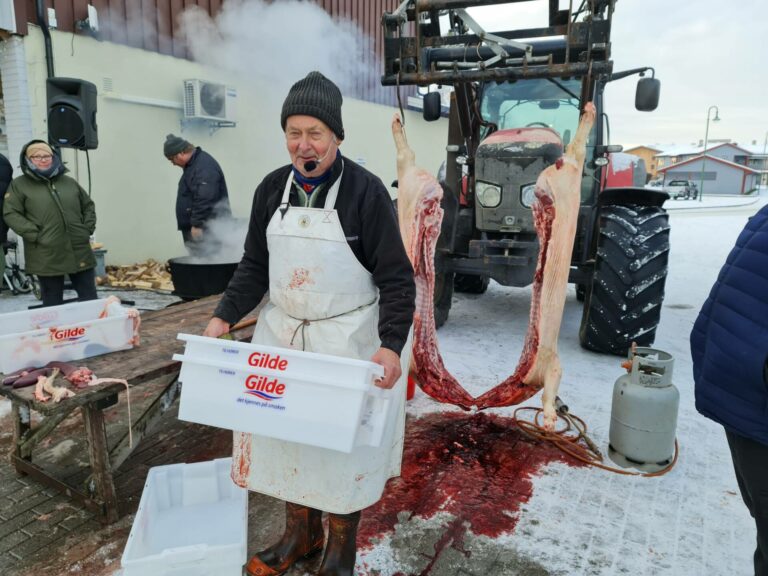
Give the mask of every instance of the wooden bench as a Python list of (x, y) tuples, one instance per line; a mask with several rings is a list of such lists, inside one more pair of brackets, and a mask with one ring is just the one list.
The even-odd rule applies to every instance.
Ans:
[[(41, 402), (34, 399), (34, 386), (18, 389), (0, 385), (0, 393), (12, 402), (12, 417), (14, 428), (11, 461), (17, 471), (65, 493), (96, 513), (104, 523), (112, 523), (119, 518), (113, 474), (178, 397), (180, 388), (177, 379), (181, 364), (172, 359), (173, 354), (183, 352), (184, 343), (175, 338), (181, 332), (201, 335), (219, 300), (219, 295), (195, 301), (179, 304), (160, 310), (141, 314), (141, 345), (132, 349), (72, 362), (79, 365), (87, 365), (97, 376), (125, 379), (133, 391), (143, 385), (157, 388), (158, 395), (131, 418), (132, 447), (129, 442), (128, 423), (124, 422), (126, 431), (108, 446), (103, 410), (117, 404), (119, 392), (126, 393), (123, 384), (106, 384), (75, 391), (76, 395), (59, 403)], [(32, 450), (52, 434), (60, 424), (79, 408), (82, 412), (91, 474), (82, 486), (73, 486), (32, 462)], [(253, 330), (251, 325), (233, 332), (233, 337), (239, 340), (250, 340)], [(42, 419), (37, 425), (32, 426), (32, 412), (38, 412)], [(257, 315), (257, 309), (249, 317)]]

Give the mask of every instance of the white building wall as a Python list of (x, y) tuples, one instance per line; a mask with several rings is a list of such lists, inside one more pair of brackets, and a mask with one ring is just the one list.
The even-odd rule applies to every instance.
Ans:
[(731, 162), (735, 162), (735, 156), (743, 153), (743, 152), (731, 146), (726, 145), (718, 148), (709, 150), (708, 155), (720, 158)]
[(707, 159), (706, 164), (698, 160), (677, 168), (672, 168), (666, 173), (665, 182), (677, 179), (694, 181), (701, 190), (701, 183), (702, 167), (704, 170), (703, 190), (704, 194), (735, 195), (750, 191), (754, 187), (751, 176), (747, 175), (747, 181), (745, 182), (744, 170)]
[[(175, 221), (175, 194), (181, 171), (170, 164), (161, 152), (166, 133), (179, 134), (212, 154), (220, 163), (226, 176), (234, 216), (245, 218), (249, 215), (254, 188), (267, 173), (289, 161), (279, 120), (285, 89), (280, 91), (181, 59), (52, 30), (56, 75), (92, 81), (99, 90), (97, 115), (99, 148), (90, 152), (92, 196), (96, 204), (98, 220), (96, 240), (105, 244), (108, 264), (122, 264), (153, 258), (162, 260), (185, 254)], [(342, 153), (377, 174), (387, 186), (396, 178), (395, 149), (389, 128), (394, 108), (344, 98), (343, 119), (347, 138), (341, 146)], [(187, 126), (181, 133), (181, 110), (169, 106), (181, 105), (183, 79), (196, 78), (221, 82), (237, 89), (237, 127), (210, 132), (206, 125)], [(33, 127), (31, 136), (46, 138), (45, 63), (42, 33), (32, 25), (24, 42), (30, 89), (29, 107)], [(435, 174), (445, 155), (447, 120), (426, 124), (417, 113), (405, 111), (409, 142), (416, 152), (419, 164)], [(63, 156), (74, 177), (87, 189), (88, 183), (85, 153), (64, 149)], [(129, 100), (150, 100), (143, 104)]]
[(0, 77), (2, 81), (4, 102), (5, 124), (5, 143), (8, 156), (17, 176), (19, 154), (24, 144), (33, 138), (32, 108), (36, 101), (36, 95), (30, 94), (28, 80), (27, 69), (28, 63), (26, 58), (24, 41), (19, 36), (14, 36), (0, 43)]

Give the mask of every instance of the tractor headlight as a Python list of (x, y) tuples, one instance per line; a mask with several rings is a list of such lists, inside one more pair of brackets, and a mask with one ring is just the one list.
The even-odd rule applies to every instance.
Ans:
[(531, 208), (536, 199), (535, 192), (535, 184), (529, 184), (521, 188), (521, 202), (526, 208)]
[(490, 208), (498, 206), (501, 201), (501, 189), (499, 186), (492, 184), (478, 181), (476, 187), (476, 195), (478, 200), (483, 207)]

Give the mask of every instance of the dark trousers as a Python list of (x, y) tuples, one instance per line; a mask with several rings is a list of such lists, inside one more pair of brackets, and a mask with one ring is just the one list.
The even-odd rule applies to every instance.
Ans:
[(737, 480), (742, 497), (750, 513), (754, 517), (757, 528), (757, 547), (754, 557), (755, 576), (768, 576), (768, 445), (749, 439), (726, 430), (726, 434), (732, 457)]
[[(95, 269), (91, 268), (80, 272), (69, 274), (72, 287), (76, 292), (78, 296), (78, 301), (97, 300), (97, 293), (95, 281)], [(56, 276), (39, 276), (43, 305), (44, 307), (59, 305), (63, 303), (64, 282), (64, 275)]]

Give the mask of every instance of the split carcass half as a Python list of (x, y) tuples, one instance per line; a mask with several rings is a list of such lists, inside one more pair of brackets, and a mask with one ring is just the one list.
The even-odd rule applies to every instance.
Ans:
[(400, 230), (406, 250), (413, 266), (417, 293), (414, 320), (412, 363), (411, 370), (422, 390), (436, 400), (456, 405), (467, 410), (474, 404), (474, 399), (446, 369), (437, 347), (433, 298), (435, 278), (434, 256), (437, 239), (440, 233), (443, 211), (440, 204), (444, 192), (436, 179), (425, 170), (415, 165), (415, 154), (408, 145), (399, 115), (395, 114), (392, 123), (392, 131), (397, 151), (398, 197), (398, 217)]
[(397, 152), (398, 178), (398, 214), (401, 233), (415, 272), (417, 289), (417, 302), (414, 324), (413, 370), (421, 388), (438, 401), (451, 403), (466, 409), (476, 404), (479, 409), (513, 405), (528, 399), (543, 387), (544, 424), (551, 429), (556, 421), (555, 400), (562, 372), (557, 352), (557, 343), (564, 305), (580, 200), (581, 177), (586, 148), (586, 142), (595, 118), (595, 106), (587, 103), (576, 136), (569, 146), (564, 157), (543, 171), (537, 181), (533, 214), (540, 246), (534, 281), (529, 325), (522, 353), (515, 372), (503, 382), (476, 399), (472, 399), (445, 367), (438, 351), (433, 312), (434, 253), (442, 216), (440, 205), (442, 190), (436, 180), (424, 170), (416, 167), (414, 154), (407, 144), (399, 118), (396, 114), (392, 126)]
[(556, 422), (555, 401), (562, 373), (557, 350), (557, 343), (563, 312), (580, 202), (580, 190), (587, 139), (595, 119), (595, 106), (587, 102), (574, 140), (570, 143), (564, 156), (541, 173), (536, 182), (536, 199), (532, 209), (540, 246), (534, 279), (529, 324), (523, 349), (517, 368), (513, 374), (503, 382), (476, 399), (477, 408), (484, 409), (521, 403), (542, 388), (545, 425), (551, 429)]

